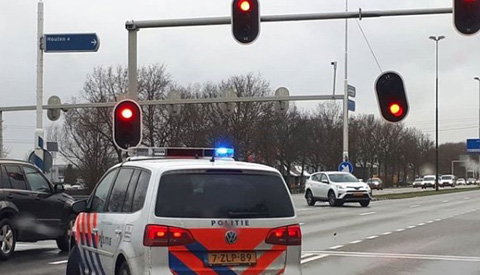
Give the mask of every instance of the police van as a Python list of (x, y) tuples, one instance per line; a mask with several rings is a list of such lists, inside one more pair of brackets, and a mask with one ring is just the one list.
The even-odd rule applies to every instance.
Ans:
[(264, 165), (233, 161), (233, 149), (227, 148), (208, 149), (200, 148), (137, 148), (136, 156), (109, 169), (99, 182), (88, 200), (78, 202), (73, 206), (78, 215), (73, 230), (73, 246), (67, 263), (67, 274), (119, 274), (124, 275), (137, 274), (301, 274), (300, 260), (301, 250), (301, 233), (289, 191), (280, 173), (275, 169)]

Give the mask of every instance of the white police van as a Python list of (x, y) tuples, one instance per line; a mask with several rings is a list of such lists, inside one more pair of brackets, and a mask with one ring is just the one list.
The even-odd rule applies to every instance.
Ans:
[(73, 207), (79, 213), (73, 231), (75, 245), (70, 253), (67, 268), (67, 274), (239, 274), (301, 274), (300, 260), (301, 250), (301, 230), (296, 218), (292, 200), (284, 180), (278, 171), (265, 165), (233, 161), (233, 150), (224, 148), (213, 149), (193, 148), (139, 148), (161, 157), (135, 157), (113, 167), (101, 179), (87, 202), (77, 202)]

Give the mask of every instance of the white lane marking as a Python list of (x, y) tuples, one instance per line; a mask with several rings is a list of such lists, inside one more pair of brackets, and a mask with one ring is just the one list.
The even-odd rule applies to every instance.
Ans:
[(300, 226), (306, 224), (304, 223), (299, 223)]
[(357, 244), (363, 241), (364, 240), (357, 240), (350, 242), (350, 244)]
[(437, 222), (443, 220), (441, 219), (436, 219), (433, 221)]
[(358, 215), (361, 216), (362, 216), (374, 214), (377, 212), (365, 212), (367, 213), (362, 213)]
[(413, 226), (409, 226), (406, 228), (411, 229), (412, 229), (416, 227), (415, 225), (411, 225)]
[(397, 229), (396, 232), (401, 232), (405, 230), (406, 229)]
[(67, 260), (63, 260), (61, 261), (51, 262), (48, 264), (53, 265), (65, 264), (69, 261)]
[(384, 253), (355, 252), (333, 251), (309, 251), (310, 253), (314, 253), (331, 256), (336, 256), (359, 257), (384, 258), (405, 259), (431, 260), (453, 261), (472, 262), (480, 262), (480, 257), (457, 256), (445, 255), (435, 255), (413, 254), (406, 254)]
[(336, 245), (338, 246), (334, 246), (327, 248), (332, 250), (337, 249), (342, 247), (345, 245)]
[(415, 208), (421, 206), (419, 205), (414, 205), (410, 206), (410, 208)]
[(428, 223), (429, 224), (430, 224), (434, 222), (435, 221), (431, 220), (426, 222)]
[(374, 235), (369, 237), (368, 237), (365, 239), (371, 240), (376, 238), (379, 236)]
[(421, 223), (417, 224), (417, 226), (422, 226), (426, 224), (427, 223)]
[(305, 260), (301, 260), (301, 264), (303, 264), (316, 260), (329, 256), (325, 254), (322, 254), (320, 255), (306, 259)]
[(463, 199), (467, 200), (471, 198), (470, 197), (466, 197)]
[(450, 202), (448, 201), (450, 200), (446, 200), (442, 201), (442, 203)]
[(316, 208), (304, 208), (302, 209), (296, 209), (296, 212), (306, 211), (310, 210), (314, 210)]
[(382, 233), (382, 235), (389, 235), (393, 233), (391, 232), (386, 232)]
[(301, 255), (301, 259), (307, 258), (316, 254), (308, 253), (306, 253)]

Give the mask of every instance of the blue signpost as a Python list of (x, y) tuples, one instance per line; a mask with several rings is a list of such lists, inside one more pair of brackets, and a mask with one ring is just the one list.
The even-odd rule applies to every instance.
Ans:
[(348, 99), (348, 110), (354, 112), (355, 112), (356, 106), (355, 101)]
[(349, 162), (347, 161), (345, 161), (341, 163), (338, 167), (338, 171), (343, 172), (347, 172), (352, 173), (353, 171), (353, 165)]
[(467, 139), (467, 153), (474, 154), (480, 154), (480, 139)]
[(81, 33), (77, 34), (44, 34), (44, 52), (95, 52), (99, 49), (100, 41), (95, 33)]

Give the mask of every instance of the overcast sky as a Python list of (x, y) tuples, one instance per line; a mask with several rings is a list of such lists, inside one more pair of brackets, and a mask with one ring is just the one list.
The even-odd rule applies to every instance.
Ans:
[[(174, 81), (185, 86), (192, 83), (217, 82), (236, 74), (259, 73), (270, 82), (272, 88), (287, 87), (292, 95), (332, 94), (333, 81), (332, 61), (338, 61), (337, 82), (337, 94), (343, 94), (344, 58), (344, 20), (275, 23), (262, 23), (259, 38), (249, 46), (241, 45), (234, 40), (229, 25), (204, 27), (157, 29), (145, 29), (138, 32), (138, 65), (165, 64)], [(460, 35), (454, 28), (451, 14), (441, 15), (374, 18), (363, 19), (360, 23), (383, 70), (397, 70), (404, 78), (410, 104), (410, 112), (404, 123), (413, 126), (434, 137), (435, 87), (435, 42), (427, 38), (432, 35), (445, 35), (447, 39), (440, 41), (439, 76), (440, 142), (457, 142), (478, 136), (479, 83), (472, 78), (480, 75), (480, 35), (468, 37)], [(96, 32), (101, 42), (98, 53), (46, 53), (44, 65), (44, 103), (52, 95), (59, 95), (64, 103), (80, 93), (87, 75), (97, 66), (127, 66), (127, 32), (124, 27), (127, 20), (192, 18), (193, 17), (230, 16), (231, 0), (131, 0), (45, 0), (45, 34)], [(35, 105), (36, 66), (37, 0), (8, 0), (2, 2), (0, 13), (0, 78), (2, 99), (0, 106)], [(357, 88), (356, 114), (373, 114), (380, 117), (374, 93), (374, 82), (380, 72), (355, 21), (349, 20), (349, 83)], [(35, 111), (4, 113), (4, 146), (10, 150), (9, 157), (23, 159), (34, 147)], [(308, 13), (341, 12), (345, 10), (345, 0), (262, 0), (260, 4), (261, 15)], [(349, 0), (349, 11), (386, 10), (451, 7), (452, 0), (410, 0), (396, 1), (374, 0)], [(313, 108), (315, 104), (296, 103), (305, 108)], [(52, 124), (44, 115), (45, 128)]]

